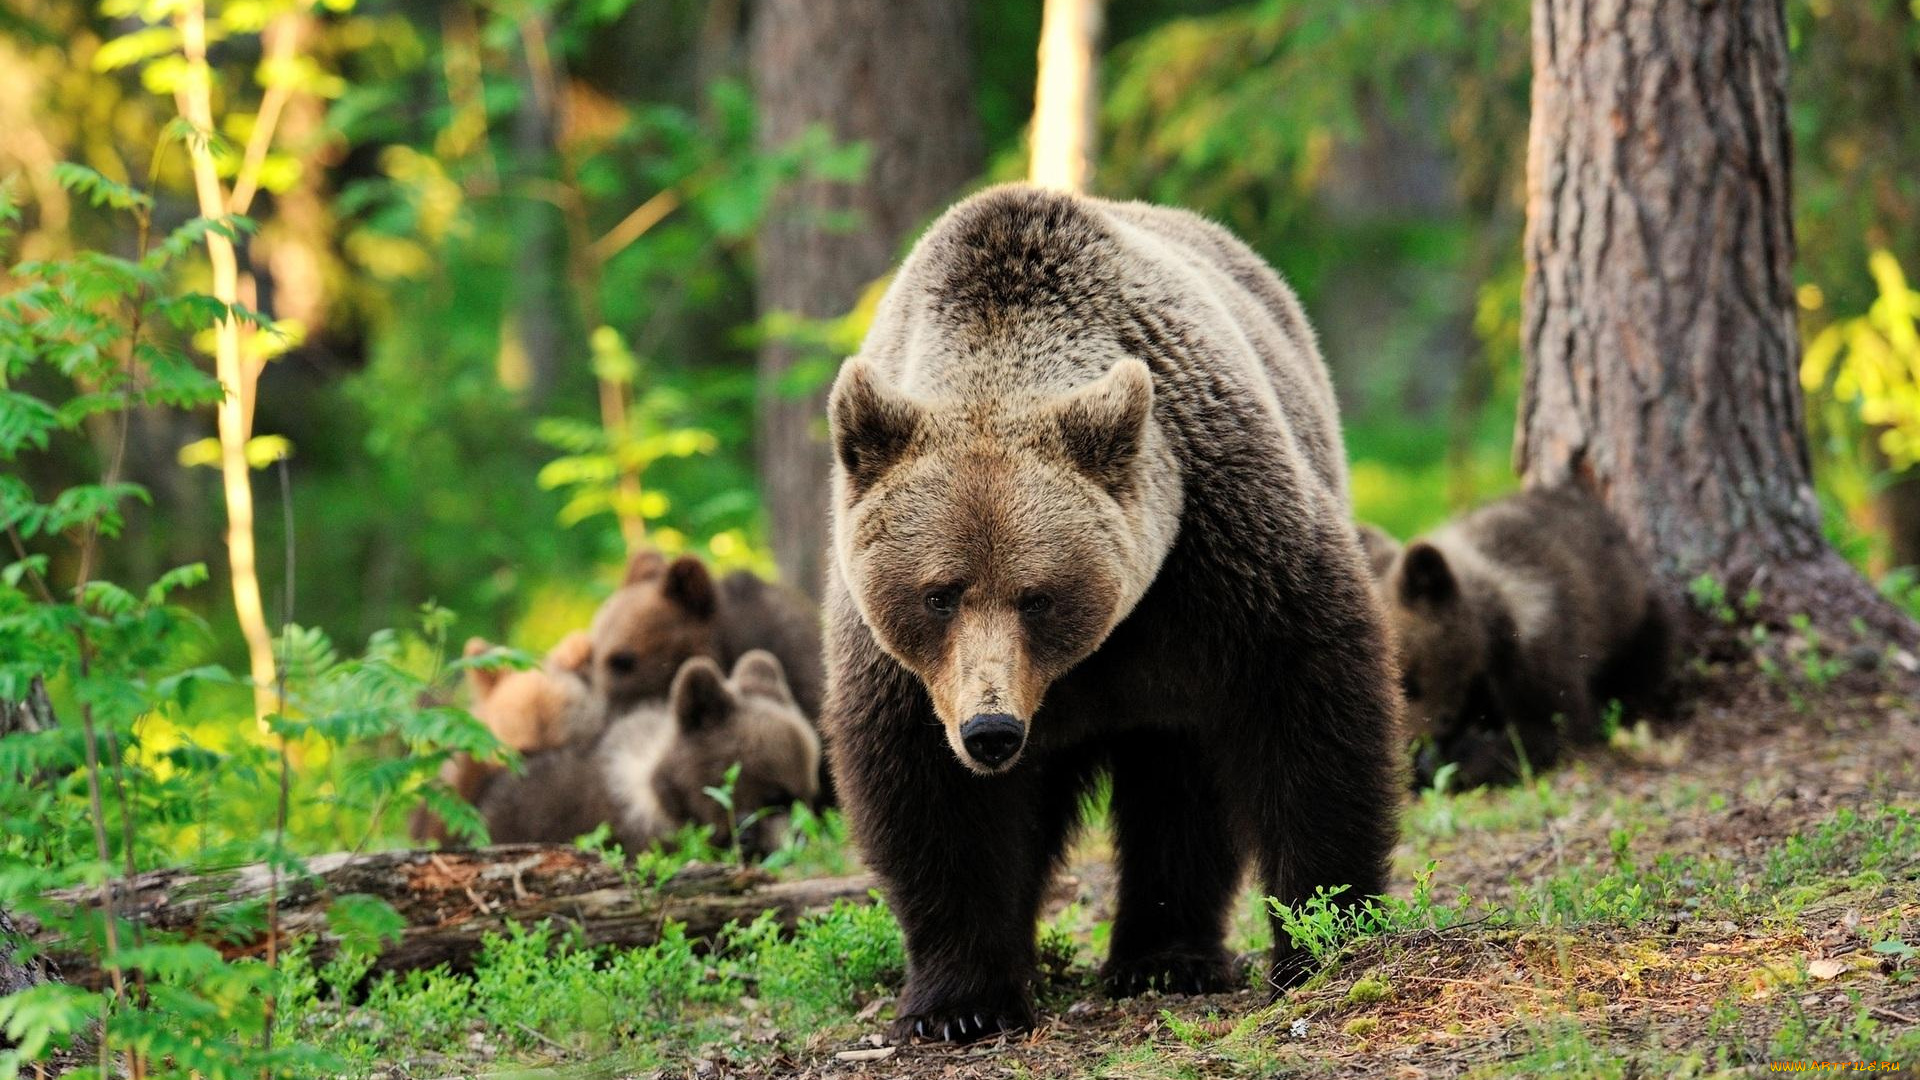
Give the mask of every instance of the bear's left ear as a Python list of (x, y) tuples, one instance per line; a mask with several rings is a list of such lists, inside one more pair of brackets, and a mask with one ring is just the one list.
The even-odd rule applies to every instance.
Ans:
[(1129, 484), (1133, 464), (1144, 444), (1145, 430), (1153, 405), (1153, 386), (1150, 371), (1142, 361), (1128, 357), (1117, 362), (1107, 373), (1050, 406), (1067, 454), (1076, 467), (1111, 493), (1117, 494)]
[[(464, 670), (473, 702), (478, 703), (491, 694), (505, 676), (506, 670), (497, 667), (490, 670), (477, 667), (469, 667)], [(463, 650), (463, 656), (468, 659), (478, 658), (495, 648), (492, 644), (479, 637), (472, 637), (466, 643)]]
[(1457, 582), (1445, 556), (1440, 549), (1425, 541), (1416, 541), (1406, 547), (1401, 557), (1401, 573), (1400, 590), (1402, 598), (1408, 603), (1425, 601), (1437, 604), (1451, 601), (1457, 592)]
[(691, 733), (718, 728), (729, 722), (734, 714), (736, 703), (719, 667), (710, 657), (694, 657), (684, 662), (677, 673), (669, 693), (669, 708), (681, 731)]
[(715, 588), (711, 574), (706, 567), (696, 556), (684, 555), (676, 559), (667, 567), (665, 581), (662, 586), (662, 594), (697, 618), (706, 619), (713, 616), (716, 606)]
[(921, 422), (922, 411), (918, 403), (882, 384), (869, 363), (856, 357), (845, 362), (830, 394), (829, 413), (834, 452), (857, 493), (871, 486), (885, 471), (904, 457)]
[(627, 585), (637, 584), (657, 577), (665, 571), (667, 563), (663, 555), (659, 552), (650, 548), (643, 548), (633, 554), (628, 563), (623, 581)]
[(735, 664), (730, 680), (742, 693), (756, 695), (783, 704), (792, 705), (793, 700), (781, 663), (774, 654), (765, 650), (755, 649), (744, 653)]

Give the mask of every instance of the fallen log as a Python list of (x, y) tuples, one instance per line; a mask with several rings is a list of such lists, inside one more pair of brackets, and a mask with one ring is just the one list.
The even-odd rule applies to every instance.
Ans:
[[(867, 903), (875, 883), (868, 875), (783, 881), (757, 868), (694, 863), (658, 886), (638, 887), (620, 870), (596, 856), (567, 846), (528, 844), (463, 851), (405, 851), (321, 855), (304, 860), (303, 872), (283, 871), (279, 881), (279, 939), (310, 938), (315, 963), (324, 963), (341, 945), (328, 926), (327, 909), (339, 896), (371, 895), (389, 903), (408, 922), (397, 943), (387, 944), (374, 963), (374, 972), (404, 971), (444, 964), (454, 970), (469, 970), (486, 934), (502, 932), (510, 921), (529, 926), (546, 920), (575, 929), (587, 944), (640, 948), (658, 941), (667, 922), (683, 924), (689, 937), (709, 941), (730, 923), (745, 924), (769, 911), (783, 928), (840, 900)], [(207, 941), (227, 955), (264, 955), (268, 936), (263, 907), (273, 879), (264, 863), (220, 871), (157, 870), (142, 874), (116, 890), (116, 910), (143, 925)], [(71, 982), (98, 987), (104, 979), (96, 958), (72, 953), (36, 926), (30, 930)], [(98, 889), (57, 893), (49, 898), (81, 910), (98, 905)]]

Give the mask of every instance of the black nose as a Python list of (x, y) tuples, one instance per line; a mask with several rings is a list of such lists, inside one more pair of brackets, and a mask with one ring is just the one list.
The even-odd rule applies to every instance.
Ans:
[(990, 768), (995, 767), (1011, 759), (1023, 747), (1025, 736), (1025, 725), (1013, 716), (1001, 713), (976, 715), (962, 725), (960, 731), (966, 750), (978, 762)]

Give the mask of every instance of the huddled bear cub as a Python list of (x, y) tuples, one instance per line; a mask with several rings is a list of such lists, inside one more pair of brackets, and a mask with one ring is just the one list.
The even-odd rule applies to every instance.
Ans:
[(1446, 762), (1458, 765), (1456, 783), (1473, 786), (1516, 776), (1523, 752), (1529, 767), (1544, 767), (1556, 760), (1563, 737), (1588, 741), (1599, 734), (1601, 703), (1610, 698), (1642, 699), (1657, 688), (1668, 670), (1667, 622), (1647, 566), (1618, 523), (1597, 501), (1572, 489), (1528, 491), (1484, 506), (1405, 546), (1387, 567), (1379, 584), (1399, 653), (1408, 718), (1420, 746), (1416, 761), (1417, 782), (1426, 785)]
[[(777, 658), (757, 649), (741, 657), (729, 679), (711, 659), (698, 656), (681, 666), (664, 701), (647, 703), (612, 721), (599, 739), (528, 757), (523, 776), (500, 775), (481, 794), (477, 804), (495, 842), (566, 841), (609, 822), (615, 839), (629, 851), (641, 851), (692, 823), (713, 826), (715, 843), (730, 844), (736, 820), (753, 819), (739, 839), (744, 853), (760, 858), (779, 846), (787, 830), (787, 812), (794, 801), (811, 802), (817, 794), (820, 739), (798, 708)], [(733, 765), (740, 766), (733, 788), (731, 813), (705, 790), (722, 787)]]
[[(838, 788), (860, 845), (905, 933), (910, 968), (893, 1035), (965, 1040), (1032, 1022), (1037, 905), (1094, 777), (1109, 773), (1121, 885), (1104, 979), (1113, 992), (1224, 990), (1244, 983), (1223, 944), (1227, 917), (1250, 857), (1267, 892), (1289, 903), (1339, 885), (1352, 900), (1383, 890), (1400, 783), (1391, 657), (1350, 512), (1334, 399), (1314, 337), (1292, 292), (1252, 251), (1218, 226), (1186, 212), (1008, 185), (960, 202), (929, 229), (892, 280), (861, 351), (841, 368), (829, 405), (835, 463), (827, 611), (828, 691), (824, 717)], [(1307, 970), (1278, 928), (1271, 977), (1282, 984)]]
[[(716, 579), (698, 558), (685, 555), (670, 561), (650, 549), (631, 558), (622, 586), (600, 606), (590, 628), (592, 685), (616, 712), (663, 696), (683, 663), (694, 656), (710, 656), (724, 666), (759, 648), (773, 654), (780, 662), (798, 707), (811, 720), (819, 716), (824, 679), (819, 615), (807, 597), (741, 570)], [(823, 763), (818, 803), (831, 806), (832, 800)]]
[[(504, 746), (525, 755), (596, 738), (605, 726), (607, 711), (587, 681), (591, 646), (586, 634), (573, 632), (551, 650), (540, 667), (524, 671), (467, 667), (465, 676), (471, 698), (471, 711)], [(472, 803), (489, 779), (505, 768), (500, 762), (476, 759), (464, 752), (457, 752), (441, 767), (440, 780), (462, 799)], [(445, 842), (450, 838), (442, 821), (422, 806), (412, 818), (411, 831), (416, 840)], [(482, 657), (496, 647), (477, 636), (467, 642), (462, 654), (469, 660)]]

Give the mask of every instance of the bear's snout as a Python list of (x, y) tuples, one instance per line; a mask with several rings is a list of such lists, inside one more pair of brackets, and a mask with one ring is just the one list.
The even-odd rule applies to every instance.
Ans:
[(962, 742), (969, 756), (986, 769), (996, 769), (1016, 756), (1024, 745), (1026, 734), (1026, 725), (1013, 716), (1005, 713), (977, 714), (960, 726), (960, 733)]

